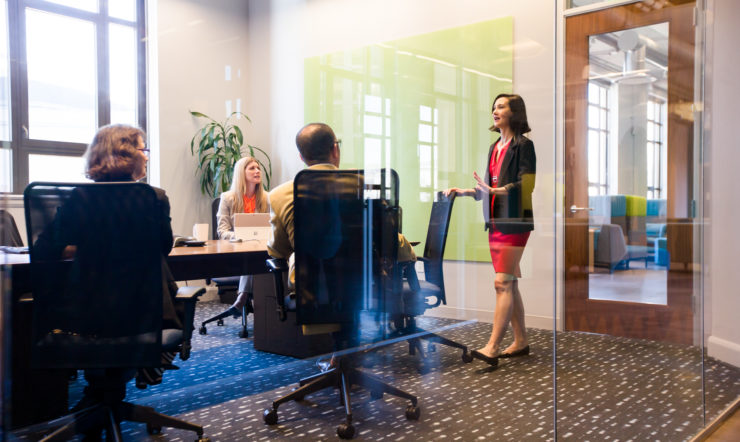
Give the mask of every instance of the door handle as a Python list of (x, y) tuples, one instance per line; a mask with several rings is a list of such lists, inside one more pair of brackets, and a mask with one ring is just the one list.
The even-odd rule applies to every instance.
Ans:
[(593, 208), (587, 207), (577, 207), (575, 204), (570, 207), (570, 209), (571, 213), (575, 213), (579, 211), (593, 211)]

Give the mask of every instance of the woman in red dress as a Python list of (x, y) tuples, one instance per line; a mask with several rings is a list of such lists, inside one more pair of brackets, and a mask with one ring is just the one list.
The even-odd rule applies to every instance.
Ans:
[[(523, 135), (531, 130), (528, 124), (524, 100), (517, 94), (499, 94), (494, 101), (492, 108), (493, 125), (489, 129), (502, 135), (490, 148), (485, 176), (482, 180), (477, 173), (472, 174), (477, 183), (474, 189), (451, 188), (443, 192), (447, 195), (453, 192), (461, 196), (471, 196), (478, 200), (483, 199), (483, 210), (489, 237), (490, 251), (495, 272), (496, 305), (491, 335), (486, 346), (472, 352), (473, 356), (494, 366), (498, 364), (498, 359), (528, 355), (529, 349), (524, 319), (524, 308), (518, 285), (520, 275), (519, 262), (533, 226), (532, 195), (535, 180), (536, 158), (533, 142)], [(503, 352), (500, 346), (509, 322), (512, 326), (514, 341)]]

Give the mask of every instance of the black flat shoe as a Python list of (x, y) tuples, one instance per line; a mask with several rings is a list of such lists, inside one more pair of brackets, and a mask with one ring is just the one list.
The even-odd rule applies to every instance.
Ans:
[(510, 353), (502, 353), (498, 356), (501, 358), (512, 358), (516, 357), (525, 356), (529, 354), (530, 347), (527, 345), (521, 349)]
[(481, 360), (485, 362), (494, 367), (498, 366), (498, 357), (491, 357), (484, 354), (476, 350), (472, 350), (471, 353), (474, 358)]

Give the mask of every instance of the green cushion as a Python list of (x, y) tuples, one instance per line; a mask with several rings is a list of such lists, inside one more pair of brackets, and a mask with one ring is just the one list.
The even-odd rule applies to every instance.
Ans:
[(631, 195), (626, 195), (626, 216), (646, 216), (647, 212), (647, 199), (643, 197)]

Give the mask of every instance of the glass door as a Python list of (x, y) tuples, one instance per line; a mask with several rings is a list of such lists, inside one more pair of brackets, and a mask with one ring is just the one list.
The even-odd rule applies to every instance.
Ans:
[[(700, 181), (696, 177), (698, 150), (694, 135), (699, 128), (694, 119), (695, 81), (695, 3), (688, 1), (678, 5), (662, 4), (646, 8), (643, 1), (571, 16), (565, 19), (565, 138), (564, 331), (558, 341), (558, 435), (593, 436), (613, 423), (625, 439), (681, 439), (680, 434), (693, 435), (703, 426), (700, 325), (700, 290), (699, 235), (695, 235), (695, 198)], [(594, 392), (590, 401), (575, 400), (584, 387)]]

